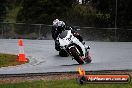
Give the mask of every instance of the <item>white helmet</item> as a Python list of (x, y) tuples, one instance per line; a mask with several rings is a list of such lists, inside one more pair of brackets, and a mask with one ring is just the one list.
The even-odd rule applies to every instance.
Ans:
[(53, 22), (53, 26), (58, 27), (64, 27), (65, 25), (66, 24), (62, 21), (57, 20), (59, 19), (55, 19)]

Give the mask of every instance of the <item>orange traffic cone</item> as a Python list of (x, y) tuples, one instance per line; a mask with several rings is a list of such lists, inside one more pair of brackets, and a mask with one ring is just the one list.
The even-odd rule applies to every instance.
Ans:
[(19, 41), (19, 53), (18, 57), (19, 55), (18, 61), (23, 62), (27, 62), (28, 61), (24, 53), (24, 51), (23, 42), (21, 38)]

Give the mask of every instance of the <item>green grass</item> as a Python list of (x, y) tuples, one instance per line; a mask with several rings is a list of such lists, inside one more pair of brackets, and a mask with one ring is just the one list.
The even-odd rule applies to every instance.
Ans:
[(23, 64), (23, 62), (19, 62), (17, 61), (18, 57), (17, 55), (5, 54), (0, 53), (0, 67), (11, 66), (22, 64)]
[(0, 84), (0, 88), (132, 88), (132, 82), (129, 84), (86, 84), (82, 85), (78, 84), (76, 80), (74, 79), (72, 80), (64, 80), (50, 81), (39, 81), (25, 82), (21, 83), (9, 84)]

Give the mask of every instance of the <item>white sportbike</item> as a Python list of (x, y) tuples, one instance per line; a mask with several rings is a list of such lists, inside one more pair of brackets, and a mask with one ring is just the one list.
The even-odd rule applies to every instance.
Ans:
[(89, 51), (90, 47), (85, 45), (86, 44), (82, 44), (82, 42), (81, 42), (75, 37), (73, 35), (71, 31), (72, 30), (66, 30), (64, 31), (60, 34), (58, 35), (57, 40), (59, 43), (60, 48), (59, 55), (62, 56), (65, 54), (70, 55), (74, 58), (71, 59), (75, 59), (79, 64), (90, 63), (92, 60), (90, 54), (89, 56)]

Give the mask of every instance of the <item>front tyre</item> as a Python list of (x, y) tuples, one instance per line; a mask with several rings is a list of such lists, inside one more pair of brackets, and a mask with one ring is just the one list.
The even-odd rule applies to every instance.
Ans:
[(69, 50), (69, 51), (71, 55), (72, 56), (73, 56), (76, 61), (80, 64), (84, 64), (84, 63), (80, 56), (79, 55), (79, 54), (75, 47), (71, 47)]

